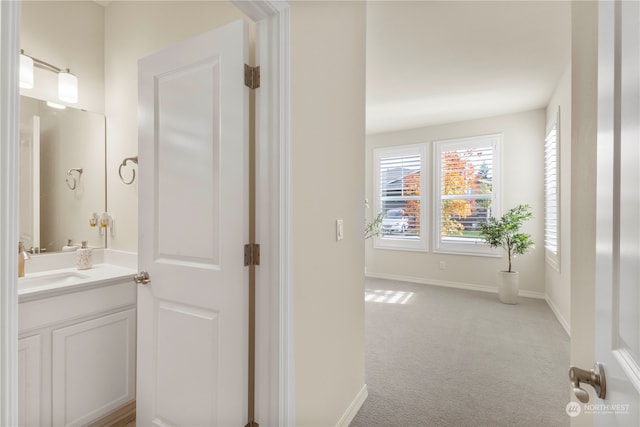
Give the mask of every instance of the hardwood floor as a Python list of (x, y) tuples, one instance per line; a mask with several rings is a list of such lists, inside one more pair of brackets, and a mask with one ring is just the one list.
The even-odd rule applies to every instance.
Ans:
[(86, 426), (87, 427), (135, 427), (136, 413), (136, 402), (132, 401), (100, 419)]

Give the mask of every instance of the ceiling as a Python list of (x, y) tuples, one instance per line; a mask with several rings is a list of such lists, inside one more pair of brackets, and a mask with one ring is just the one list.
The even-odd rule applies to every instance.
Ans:
[[(556, 0), (504, 0), (492, 1), (375, 0), (367, 2), (366, 117), (366, 132), (370, 134), (409, 129), (530, 110), (545, 107), (570, 60), (570, 1)], [(104, 7), (112, 0), (93, 0)]]
[(570, 1), (373, 1), (368, 3), (367, 18), (367, 130), (369, 134), (422, 127), (530, 110), (546, 106), (570, 59)]

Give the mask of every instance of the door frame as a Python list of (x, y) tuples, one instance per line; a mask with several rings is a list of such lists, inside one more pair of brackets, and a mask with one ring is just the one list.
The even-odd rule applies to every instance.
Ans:
[[(262, 248), (261, 264), (256, 271), (256, 354), (263, 355), (256, 361), (256, 420), (265, 425), (291, 426), (295, 420), (293, 338), (292, 317), (293, 313), (292, 280), (290, 125), (289, 71), (290, 67), (290, 29), (289, 6), (286, 1), (270, 0), (230, 1), (256, 24), (256, 56), (263, 78), (262, 86), (256, 93), (256, 237)], [(3, 2), (0, 6), (0, 237), (0, 319), (0, 425), (17, 425), (17, 372), (18, 326), (17, 267), (14, 262), (16, 250), (18, 217), (18, 181), (17, 177), (19, 94), (17, 79), (20, 26), (20, 2)]]
[(285, 427), (295, 425), (293, 318), (292, 211), (291, 194), (290, 115), (290, 28), (289, 4), (286, 0), (230, 0), (236, 7), (256, 23), (256, 60), (261, 69), (261, 86), (256, 93), (256, 196), (256, 242), (261, 244), (261, 264), (256, 270), (256, 356), (256, 398), (256, 421), (262, 424)]
[(20, 2), (1, 2), (0, 3), (0, 234), (1, 238), (0, 243), (0, 425), (17, 425), (18, 419), (17, 407), (18, 381), (17, 377), (18, 327), (17, 267), (16, 262), (18, 231), (18, 154), (19, 100), (18, 77)]

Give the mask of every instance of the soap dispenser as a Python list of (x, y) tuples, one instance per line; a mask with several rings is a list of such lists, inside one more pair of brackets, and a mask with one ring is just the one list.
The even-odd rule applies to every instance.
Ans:
[(82, 241), (82, 245), (76, 252), (76, 266), (78, 270), (88, 269), (92, 268), (92, 249), (87, 246), (88, 241)]
[(67, 241), (67, 245), (63, 246), (62, 249), (63, 252), (70, 252), (75, 251), (78, 249), (78, 245), (74, 245), (72, 239), (68, 239)]
[(23, 242), (19, 242), (18, 245), (18, 277), (24, 277), (25, 273), (25, 260), (31, 259), (31, 255), (27, 252), (26, 253), (25, 247)]

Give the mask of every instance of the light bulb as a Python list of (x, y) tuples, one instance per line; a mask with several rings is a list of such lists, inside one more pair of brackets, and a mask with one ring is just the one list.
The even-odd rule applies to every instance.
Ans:
[(19, 87), (21, 88), (30, 89), (34, 87), (34, 64), (32, 58), (29, 57), (21, 53), (20, 58), (20, 80)]
[(78, 99), (78, 81), (77, 77), (70, 73), (68, 72), (60, 72), (58, 75), (58, 93), (59, 99), (65, 102), (70, 103), (77, 103)]

